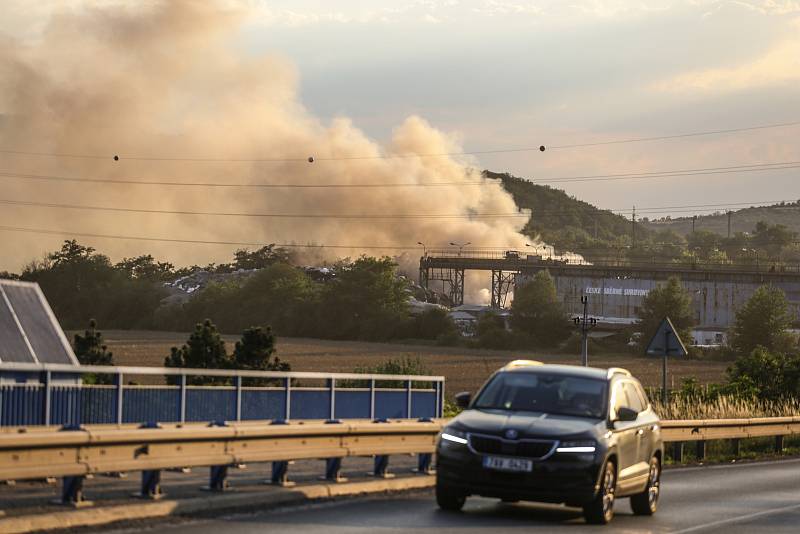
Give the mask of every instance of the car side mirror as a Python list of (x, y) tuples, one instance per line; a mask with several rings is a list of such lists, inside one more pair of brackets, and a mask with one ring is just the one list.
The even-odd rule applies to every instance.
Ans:
[(469, 406), (471, 399), (471, 392), (461, 392), (456, 394), (454, 398), (456, 403), (459, 408), (465, 409)]
[(617, 420), (623, 422), (629, 422), (636, 421), (638, 417), (638, 412), (632, 409), (626, 407), (622, 407), (617, 410)]

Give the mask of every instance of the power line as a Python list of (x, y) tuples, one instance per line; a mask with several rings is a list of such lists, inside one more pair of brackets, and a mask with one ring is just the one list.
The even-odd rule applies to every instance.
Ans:
[[(550, 210), (532, 209), (530, 214), (523, 212), (492, 213), (456, 214), (365, 214), (269, 213), (226, 212), (150, 209), (53, 203), (10, 199), (0, 199), (0, 204), (19, 206), (96, 211), (197, 216), (214, 216), (260, 218), (315, 219), (368, 220), (429, 219), (460, 219), (527, 218), (545, 214), (564, 214), (564, 210)], [(716, 211), (721, 207), (732, 207), (753, 204), (751, 203), (714, 204), (658, 207), (639, 209), (641, 213), (657, 214), (682, 212), (695, 213), (699, 211)], [(624, 216), (620, 211), (611, 213)], [(777, 203), (786, 201), (762, 201)], [(711, 206), (703, 209), (702, 206)]]
[[(374, 155), (338, 156), (321, 157), (311, 156), (283, 158), (276, 157), (256, 158), (220, 158), (177, 156), (158, 156), (136, 155), (65, 153), (8, 149), (0, 149), (0, 153), (11, 155), (25, 156), (82, 159), (105, 160), (120, 160), (166, 162), (211, 162), (234, 163), (238, 162), (259, 163), (308, 163), (330, 161), (369, 160), (465, 156), (537, 151), (544, 151), (546, 147), (541, 145), (534, 147), (504, 148), (481, 150), (434, 153), (390, 154)], [(550, 146), (549, 149), (568, 149), (609, 145), (657, 141), (704, 136), (719, 135), (800, 125), (800, 121), (785, 122), (736, 128), (689, 132), (676, 134), (557, 145)]]
[(362, 214), (358, 215), (350, 214), (325, 214), (311, 213), (307, 214), (291, 213), (262, 213), (191, 211), (185, 210), (165, 210), (83, 205), (49, 203), (6, 199), (0, 199), (1, 204), (65, 209), (156, 214), (207, 216), (249, 217), (258, 218), (291, 218), (314, 219), (350, 219), (354, 220), (375, 219), (471, 219), (529, 217), (529, 214), (520, 212), (510, 213), (483, 214), (479, 213), (473, 214)]
[(223, 241), (202, 240), (192, 239), (160, 238), (143, 236), (133, 236), (114, 234), (104, 234), (47, 229), (19, 227), (0, 225), (0, 231), (5, 231), (64, 236), (110, 239), (157, 242), (218, 245), (251, 246), (260, 247), (270, 245), (283, 248), (335, 249), (368, 250), (419, 250), (421, 246), (386, 246), (364, 245), (332, 245), (285, 243), (279, 244), (267, 242)]
[(557, 183), (624, 180), (674, 177), (708, 175), (756, 172), (791, 169), (800, 168), (800, 161), (758, 164), (723, 167), (717, 167), (664, 171), (600, 175), (578, 176), (551, 178), (540, 180), (534, 179), (529, 181), (535, 184), (540, 183)]
[(791, 122), (779, 123), (756, 126), (745, 127), (728, 129), (724, 129), (659, 136), (632, 138), (620, 140), (615, 140), (574, 144), (568, 144), (557, 146), (551, 146), (550, 149), (561, 149), (619, 144), (628, 143), (633, 143), (674, 139), (724, 134), (758, 130), (793, 126), (800, 125), (800, 121), (793, 121)]
[[(123, 178), (119, 179), (74, 177), (44, 174), (29, 174), (6, 171), (0, 171), (0, 178), (87, 183), (117, 184), (149, 186), (200, 187), (242, 188), (288, 189), (367, 188), (441, 187), (446, 186), (502, 186), (502, 181), (498, 179), (488, 178), (477, 181), (457, 181), (409, 183), (324, 183), (320, 184), (306, 183), (276, 183), (216, 182), (200, 182), (152, 181)], [(771, 171), (800, 168), (800, 161), (789, 161), (748, 164), (731, 166), (683, 169), (659, 171), (556, 177), (526, 180), (534, 184), (622, 180), (724, 174)]]
[(266, 183), (195, 182), (153, 181), (128, 179), (124, 178), (120, 179), (89, 178), (36, 174), (24, 174), (5, 171), (0, 171), (0, 177), (39, 180), (72, 182), (159, 186), (196, 187), (247, 188), (290, 189), (363, 188), (390, 188), (419, 187), (466, 186), (498, 186), (502, 185), (499, 180), (485, 179), (478, 181), (461, 181), (405, 183), (363, 183), (359, 184), (345, 183), (314, 184), (304, 183), (280, 183), (276, 184)]

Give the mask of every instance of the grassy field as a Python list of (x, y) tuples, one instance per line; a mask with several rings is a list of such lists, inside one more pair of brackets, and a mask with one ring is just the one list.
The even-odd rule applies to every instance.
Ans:
[[(502, 351), (386, 343), (377, 343), (296, 338), (279, 338), (277, 347), (279, 358), (289, 362), (295, 371), (350, 372), (357, 366), (372, 366), (391, 358), (420, 357), (433, 374), (446, 376), (446, 387), (449, 394), (466, 390), (475, 391), (491, 372), (513, 359), (535, 359), (549, 363), (579, 363), (579, 355), (533, 353), (521, 351)], [(189, 334), (151, 331), (104, 331), (104, 337), (117, 365), (161, 366), (171, 347), (184, 343)], [(614, 355), (606, 354), (594, 356), (590, 353), (590, 364), (597, 367), (623, 367), (629, 369), (647, 386), (660, 386), (661, 362), (657, 359), (627, 355)], [(695, 377), (702, 383), (715, 382), (723, 379), (727, 363), (722, 362), (682, 360), (675, 359), (670, 362), (670, 380), (677, 385), (682, 377)], [(230, 353), (237, 336), (225, 336)]]

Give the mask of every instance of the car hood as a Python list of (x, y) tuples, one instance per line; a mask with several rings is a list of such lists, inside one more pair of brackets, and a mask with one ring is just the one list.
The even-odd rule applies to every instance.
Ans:
[(513, 429), (517, 431), (520, 437), (545, 438), (561, 438), (577, 436), (595, 435), (599, 431), (602, 421), (595, 419), (556, 415), (534, 412), (514, 412), (502, 410), (486, 410), (470, 409), (463, 412), (451, 421), (451, 424), (464, 431), (497, 435), (504, 435), (506, 431)]

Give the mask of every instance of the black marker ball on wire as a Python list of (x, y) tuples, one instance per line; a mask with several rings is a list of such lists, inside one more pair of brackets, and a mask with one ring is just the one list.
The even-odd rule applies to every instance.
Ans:
[(114, 155), (114, 161), (118, 161), (119, 160), (119, 156), (118, 155)]
[(539, 148), (540, 151), (543, 152), (546, 150), (546, 147), (543, 145), (542, 144)]
[(308, 162), (313, 164), (314, 160), (313, 156), (309, 156), (308, 158)]

